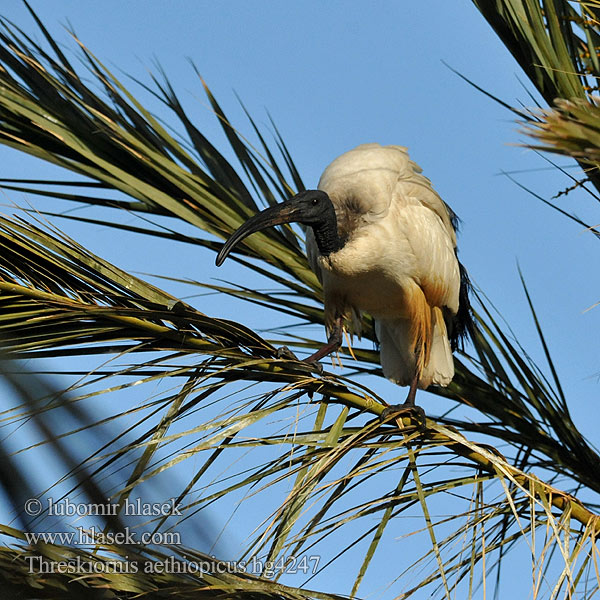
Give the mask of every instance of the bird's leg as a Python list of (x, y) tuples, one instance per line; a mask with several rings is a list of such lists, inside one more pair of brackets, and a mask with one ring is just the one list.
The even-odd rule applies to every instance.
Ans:
[(409, 388), (409, 392), (403, 406), (406, 407), (415, 407), (415, 400), (418, 382), (418, 373), (416, 372), (412, 380)]
[(322, 358), (330, 354), (335, 351), (341, 346), (343, 338), (343, 317), (336, 317), (333, 328), (331, 331), (326, 344), (316, 352), (307, 358), (305, 362), (317, 362)]
[[(334, 327), (329, 335), (327, 343), (321, 348), (303, 361), (313, 364), (318, 371), (322, 373), (323, 369), (318, 361), (322, 358), (337, 350), (341, 345), (343, 337), (343, 317), (338, 317), (335, 321)], [(294, 360), (299, 360), (291, 350), (285, 346), (277, 349), (276, 354), (277, 358), (282, 358)]]
[(426, 416), (423, 408), (415, 404), (415, 400), (419, 377), (416, 371), (409, 388), (409, 392), (405, 401), (403, 404), (393, 405), (387, 406), (380, 415), (380, 419), (383, 421), (389, 420), (392, 416), (401, 421), (402, 414), (415, 418), (419, 423), (419, 428), (424, 429), (426, 421)]

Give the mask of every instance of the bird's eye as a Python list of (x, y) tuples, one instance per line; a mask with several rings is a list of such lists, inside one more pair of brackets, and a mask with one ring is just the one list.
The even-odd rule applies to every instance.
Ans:
[(313, 206), (317, 205), (319, 203), (319, 199), (317, 198), (312, 198), (312, 201), (311, 202)]

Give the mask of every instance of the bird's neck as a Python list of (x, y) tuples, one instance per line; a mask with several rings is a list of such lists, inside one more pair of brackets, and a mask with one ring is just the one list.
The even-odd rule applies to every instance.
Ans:
[(343, 248), (344, 242), (338, 233), (337, 220), (333, 204), (330, 209), (326, 214), (322, 221), (312, 226), (316, 242), (319, 252), (322, 256), (327, 256)]

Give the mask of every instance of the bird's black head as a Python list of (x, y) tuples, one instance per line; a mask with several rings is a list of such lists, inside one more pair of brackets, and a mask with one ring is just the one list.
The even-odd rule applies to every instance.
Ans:
[(216, 258), (217, 267), (221, 265), (236, 244), (249, 235), (266, 228), (280, 224), (296, 222), (312, 227), (318, 242), (320, 238), (319, 232), (326, 231), (330, 233), (329, 237), (335, 238), (337, 234), (337, 228), (335, 212), (331, 200), (325, 192), (318, 190), (305, 190), (292, 198), (257, 214), (241, 226), (227, 241)]
[(329, 217), (333, 210), (333, 206), (329, 197), (326, 193), (320, 190), (306, 190), (298, 194), (291, 199), (279, 205), (285, 213), (289, 210), (290, 220), (285, 222), (296, 222), (310, 226), (318, 225)]

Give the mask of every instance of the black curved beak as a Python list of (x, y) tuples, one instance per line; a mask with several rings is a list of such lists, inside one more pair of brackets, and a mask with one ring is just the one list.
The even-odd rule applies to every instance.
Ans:
[(298, 221), (301, 217), (298, 204), (295, 197), (275, 206), (267, 208), (254, 216), (236, 230), (226, 242), (217, 256), (215, 261), (217, 266), (221, 266), (231, 251), (241, 240), (254, 233), (272, 226)]

